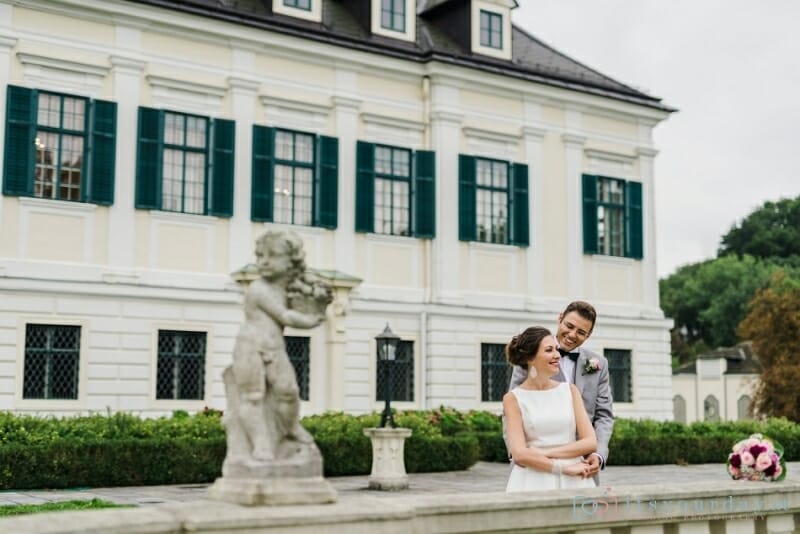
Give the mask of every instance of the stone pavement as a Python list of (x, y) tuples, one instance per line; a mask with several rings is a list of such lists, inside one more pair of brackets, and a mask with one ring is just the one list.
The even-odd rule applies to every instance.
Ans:
[[(437, 473), (410, 474), (410, 489), (399, 492), (388, 492), (367, 490), (368, 476), (333, 477), (328, 479), (337, 491), (339, 501), (357, 498), (361, 495), (368, 495), (373, 498), (389, 498), (400, 493), (404, 495), (453, 494), (496, 492), (504, 491), (509, 469), (507, 464), (480, 462), (468, 470)], [(38, 490), (0, 491), (0, 505), (33, 504), (71, 500), (87, 500), (98, 498), (116, 503), (143, 506), (166, 503), (192, 502), (206, 499), (207, 484), (148, 486), (105, 488), (79, 488), (67, 490)], [(690, 485), (694, 483), (730, 480), (723, 464), (703, 464), (699, 465), (610, 466), (602, 472), (601, 483), (605, 487), (674, 483)], [(789, 462), (787, 479), (800, 481), (800, 462)]]

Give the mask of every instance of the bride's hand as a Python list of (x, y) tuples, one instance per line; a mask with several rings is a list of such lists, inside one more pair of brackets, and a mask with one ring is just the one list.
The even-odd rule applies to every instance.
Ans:
[(578, 476), (582, 478), (588, 478), (590, 471), (590, 467), (588, 463), (582, 461), (580, 462), (571, 464), (562, 467), (562, 473), (571, 476)]

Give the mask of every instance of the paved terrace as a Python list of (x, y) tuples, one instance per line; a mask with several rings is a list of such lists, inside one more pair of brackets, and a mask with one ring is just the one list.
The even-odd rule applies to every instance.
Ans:
[[(509, 469), (507, 464), (479, 462), (469, 470), (437, 473), (410, 474), (410, 489), (398, 492), (368, 491), (368, 476), (333, 477), (328, 479), (337, 490), (339, 502), (349, 501), (367, 495), (372, 498), (391, 498), (400, 494), (407, 496), (458, 494), (472, 494), (504, 491)], [(143, 506), (168, 503), (204, 501), (208, 484), (192, 485), (150, 486), (106, 488), (79, 488), (67, 490), (36, 490), (0, 491), (0, 505), (32, 504), (70, 500), (98, 498), (116, 503)], [(694, 484), (732, 481), (726, 472), (724, 463), (681, 466), (677, 465), (634, 466), (610, 466), (601, 473), (601, 486), (612, 488), (622, 486), (662, 484), (677, 484), (688, 486)], [(789, 462), (787, 480), (800, 482), (800, 462)]]

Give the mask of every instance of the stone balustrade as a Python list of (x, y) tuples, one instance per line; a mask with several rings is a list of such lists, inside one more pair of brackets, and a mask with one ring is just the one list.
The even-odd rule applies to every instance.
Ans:
[(394, 493), (389, 497), (366, 491), (344, 495), (334, 504), (250, 507), (215, 501), (200, 501), (183, 504), (168, 504), (129, 509), (115, 509), (12, 517), (0, 520), (0, 532), (63, 533), (119, 532), (156, 534), (184, 532), (314, 534), (326, 533), (369, 534), (518, 532), (535, 533), (650, 534), (788, 534), (800, 532), (800, 482), (763, 483), (734, 481), (698, 483), (683, 486), (671, 480), (671, 483), (594, 489), (577, 494), (566, 491), (541, 493), (480, 493), (436, 495)]

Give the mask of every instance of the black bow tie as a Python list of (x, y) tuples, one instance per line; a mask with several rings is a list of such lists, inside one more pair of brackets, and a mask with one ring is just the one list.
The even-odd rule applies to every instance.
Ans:
[(560, 348), (556, 349), (558, 350), (562, 357), (568, 357), (574, 362), (576, 362), (579, 356), (579, 352), (570, 352), (564, 349)]

